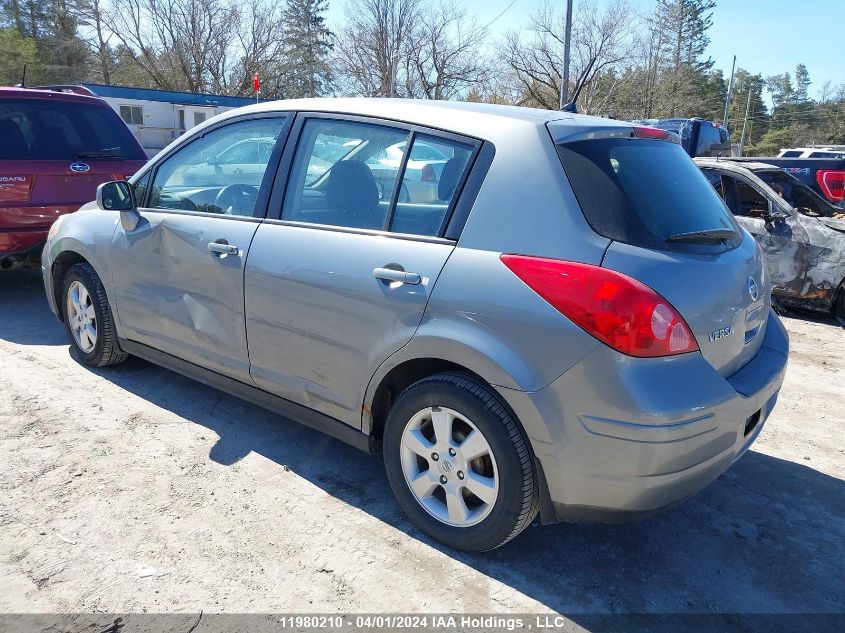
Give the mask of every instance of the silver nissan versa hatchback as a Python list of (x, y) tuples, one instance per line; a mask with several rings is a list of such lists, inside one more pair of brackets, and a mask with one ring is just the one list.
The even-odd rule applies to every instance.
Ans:
[(55, 222), (42, 258), (46, 294), (82, 362), (94, 366), (113, 365), (134, 354), (284, 415), (382, 458), (398, 504), (421, 531), (458, 550), (490, 550), (515, 537), (533, 521), (619, 521), (650, 513), (685, 499), (715, 479), (749, 448), (773, 408), (787, 368), (788, 338), (770, 306), (770, 286), (756, 242), (734, 219), (671, 132), (561, 112), (465, 103), (353, 99), (262, 103), (216, 116), (176, 141), (129, 180), (101, 185), (95, 202)]

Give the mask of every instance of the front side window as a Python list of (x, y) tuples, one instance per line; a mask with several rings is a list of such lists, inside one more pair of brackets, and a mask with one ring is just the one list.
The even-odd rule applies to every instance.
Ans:
[(407, 140), (408, 135), (406, 131), (374, 124), (324, 119), (310, 119), (303, 127), (292, 167), (282, 215), (282, 219), (326, 225), (382, 230), (387, 228), (388, 214), (401, 163), (401, 153), (398, 161), (387, 156), (386, 149)]
[[(274, 145), (284, 125), (284, 118), (276, 117), (236, 122), (213, 130), (179, 149), (159, 164), (153, 180), (149, 204), (151, 208), (174, 209), (239, 216), (252, 216), (269, 160), (270, 153), (259, 154), (256, 150), (258, 143)], [(232, 157), (244, 160), (244, 162), (232, 162)]]
[(831, 217), (835, 215), (840, 211), (829, 203), (812, 189), (791, 175), (781, 170), (755, 172), (757, 175), (779, 195), (785, 199), (790, 205), (806, 215)]

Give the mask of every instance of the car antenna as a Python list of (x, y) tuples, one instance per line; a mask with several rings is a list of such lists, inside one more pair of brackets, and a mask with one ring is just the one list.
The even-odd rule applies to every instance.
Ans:
[(586, 78), (595, 62), (595, 58), (590, 60), (590, 61), (582, 76), (582, 80), (576, 88), (575, 92), (571, 100), (559, 109), (562, 111), (576, 114), (578, 113), (577, 106), (577, 100), (581, 91), (586, 83)]

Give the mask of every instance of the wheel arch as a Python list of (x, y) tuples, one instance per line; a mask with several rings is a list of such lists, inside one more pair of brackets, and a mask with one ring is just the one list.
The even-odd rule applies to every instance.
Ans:
[(52, 296), (59, 321), (64, 322), (64, 308), (61, 296), (64, 278), (68, 270), (77, 263), (84, 263), (90, 265), (101, 279), (110, 305), (114, 306), (111, 295), (111, 291), (107, 278), (84, 247), (80, 248), (81, 244), (65, 241), (55, 247), (56, 254), (51, 256), (50, 265), (50, 279)]

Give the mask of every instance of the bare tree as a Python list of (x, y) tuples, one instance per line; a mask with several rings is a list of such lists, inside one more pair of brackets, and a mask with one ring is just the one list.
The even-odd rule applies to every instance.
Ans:
[[(524, 95), (519, 103), (551, 109), (557, 109), (562, 74), (565, 25), (563, 13), (547, 0), (532, 17), (528, 40), (519, 32), (509, 32), (500, 48), (500, 54), (507, 65), (512, 69)], [(633, 33), (635, 24), (634, 13), (625, 0), (616, 0), (602, 9), (589, 5), (580, 5), (573, 18), (572, 43), (572, 63), (574, 82), (567, 93), (573, 94), (582, 86), (589, 86), (596, 78), (621, 69), (622, 62), (628, 58), (634, 47)], [(582, 99), (582, 110), (589, 110), (596, 101), (599, 93), (586, 91)]]
[(83, 38), (96, 58), (103, 83), (107, 85), (111, 84), (110, 71), (111, 64), (109, 46), (112, 35), (107, 29), (105, 22), (105, 8), (101, 0), (78, 0), (76, 7), (76, 13), (81, 27), (90, 32), (90, 36)]
[(468, 17), (466, 10), (451, 2), (442, 2), (420, 11), (416, 22), (412, 27), (403, 52), (405, 63), (406, 91), (409, 96), (431, 99), (451, 99), (465, 95), (469, 89), (482, 83), (488, 73), (488, 63), (482, 52), (487, 30), (478, 26), (476, 20)]
[(335, 59), (335, 63), (347, 92), (363, 96), (409, 96), (404, 88), (408, 83), (398, 76), (400, 70), (409, 66), (399, 57), (408, 50), (406, 41), (409, 37), (420, 10), (421, 0), (350, 0), (346, 7), (346, 25), (340, 29)]

